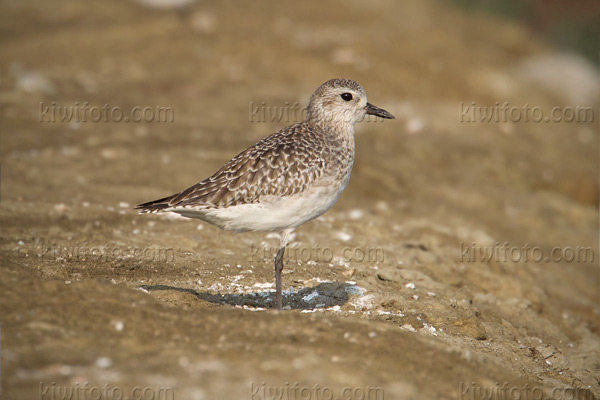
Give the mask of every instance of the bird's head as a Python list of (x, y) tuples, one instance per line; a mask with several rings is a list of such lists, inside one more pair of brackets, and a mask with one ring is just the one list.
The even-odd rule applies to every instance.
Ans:
[(361, 85), (352, 80), (346, 79), (332, 79), (321, 85), (313, 94), (310, 99), (307, 109), (307, 121), (316, 121), (330, 125), (351, 126), (362, 119), (366, 115), (374, 115), (382, 118), (391, 119), (395, 118), (392, 114), (367, 102), (367, 97), (365, 92)]

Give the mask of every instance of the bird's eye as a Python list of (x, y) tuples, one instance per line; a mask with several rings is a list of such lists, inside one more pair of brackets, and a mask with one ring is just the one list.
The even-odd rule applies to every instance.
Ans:
[(353, 97), (352, 94), (348, 93), (344, 93), (339, 96), (345, 101), (349, 101), (352, 100)]

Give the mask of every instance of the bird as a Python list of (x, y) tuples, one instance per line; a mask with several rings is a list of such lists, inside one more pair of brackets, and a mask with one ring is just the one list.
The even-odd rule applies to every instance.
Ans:
[(275, 282), (275, 305), (278, 310), (283, 309), (282, 284), (283, 257), (292, 233), (299, 226), (322, 215), (336, 203), (349, 182), (355, 158), (354, 125), (369, 115), (390, 119), (396, 118), (390, 113), (367, 102), (367, 96), (362, 86), (354, 80), (337, 78), (329, 80), (318, 87), (310, 98), (303, 121), (287, 127), (263, 139), (235, 156), (211, 176), (182, 191), (160, 199), (140, 204), (135, 207), (140, 214), (148, 213), (173, 212), (185, 217), (199, 219), (226, 230), (236, 232), (258, 231), (280, 233), (279, 248), (274, 258)]

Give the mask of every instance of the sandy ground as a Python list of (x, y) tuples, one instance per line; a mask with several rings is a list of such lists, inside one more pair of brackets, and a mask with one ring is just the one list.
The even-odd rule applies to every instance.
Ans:
[[(150, 388), (146, 398), (203, 399), (271, 399), (272, 390), (286, 390), (289, 399), (302, 388), (303, 398), (378, 399), (538, 399), (588, 399), (600, 397), (600, 324), (598, 249), (598, 72), (575, 56), (560, 54), (522, 27), (431, 1), (320, 2), (316, 4), (203, 2), (178, 10), (159, 10), (130, 1), (5, 1), (1, 6), (1, 228), (0, 247), (1, 395), (3, 399), (59, 398), (66, 388), (116, 388), (129, 395), (134, 387)], [(277, 236), (254, 233), (233, 235), (198, 221), (134, 214), (133, 205), (179, 191), (212, 173), (225, 161), (255, 141), (296, 120), (261, 120), (254, 107), (305, 104), (315, 87), (331, 77), (350, 77), (362, 83), (373, 103), (397, 115), (395, 121), (367, 121), (357, 126), (357, 158), (349, 187), (333, 210), (297, 230), (284, 269), (285, 312), (273, 311), (272, 254), (278, 242)], [(595, 122), (467, 122), (460, 106), (504, 104), (537, 106), (549, 114), (553, 106), (594, 106)], [(56, 107), (87, 103), (92, 107), (170, 107), (175, 114), (172, 123), (51, 122), (53, 101)], [(477, 254), (483, 248), (499, 252), (491, 260)]]

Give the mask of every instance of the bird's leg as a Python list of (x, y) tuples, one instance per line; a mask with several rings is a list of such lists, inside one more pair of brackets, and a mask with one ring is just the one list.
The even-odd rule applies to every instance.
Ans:
[(276, 297), (276, 309), (281, 310), (283, 306), (282, 301), (282, 281), (283, 259), (284, 254), (291, 234), (293, 230), (286, 230), (281, 232), (280, 247), (275, 257), (274, 263), (275, 271)]
[(276, 296), (276, 308), (281, 311), (282, 308), (282, 278), (283, 262), (283, 258), (285, 250), (285, 247), (281, 247), (278, 251), (276, 255), (274, 263), (275, 269)]

